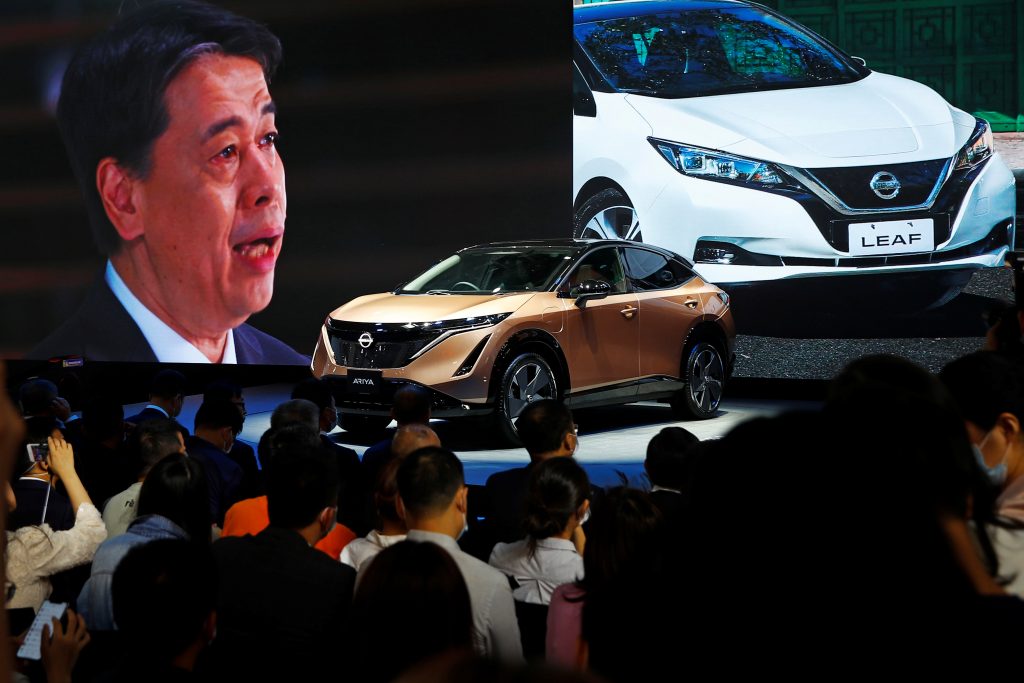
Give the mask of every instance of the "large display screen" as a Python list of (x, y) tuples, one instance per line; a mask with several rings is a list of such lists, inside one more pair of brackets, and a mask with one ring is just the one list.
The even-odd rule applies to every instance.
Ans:
[[(167, 85), (140, 115), (128, 77), (76, 85), (83, 106), (70, 128), (91, 145), (101, 128), (114, 145), (75, 174), (57, 122), (62, 76), (73, 54), (118, 19), (117, 8), (96, 4), (83, 15), (65, 16), (62, 3), (24, 3), (2, 10), (11, 30), (0, 44), (6, 78), (0, 129), (9, 162), (1, 172), (0, 217), (9, 235), (2, 254), (0, 355), (6, 358), (309, 364), (328, 314), (361, 295), (395, 290), (463, 247), (495, 241), (574, 236), (630, 238), (674, 251), (729, 295), (737, 334), (735, 377), (828, 378), (853, 357), (875, 352), (895, 352), (935, 368), (983, 343), (986, 314), (1014, 296), (1004, 260), (1014, 231), (1014, 181), (985, 124), (923, 83), (888, 75), (784, 18), (750, 6), (692, 2), (684, 12), (669, 2), (572, 6), (567, 2), (486, 3), (442, 0), (410, 3), (220, 3), (279, 37), (282, 57), (268, 84), (259, 60), (189, 53), (182, 65), (166, 64)], [(165, 114), (169, 123), (150, 142), (137, 146), (132, 127)], [(106, 233), (96, 228), (96, 213), (110, 221)]]
[[(91, 70), (76, 81), (71, 131), (96, 148), (77, 184), (56, 120), (61, 77), (73, 53), (115, 21), (120, 3), (94, 3), (85, 16), (65, 17), (62, 2), (24, 3), (3, 11), (11, 29), (0, 49), (7, 79), (0, 130), (8, 157), (0, 215), (8, 235), (0, 263), (6, 274), (0, 296), (4, 320), (0, 348), (6, 358), (84, 356), (87, 361), (228, 361), (227, 329), (237, 363), (308, 364), (328, 312), (361, 294), (391, 290), (462, 247), (495, 240), (566, 234), (570, 214), (565, 199), (571, 152), (567, 59), (570, 6), (537, 0), (514, 4), (453, 2), (219, 3), (279, 37), (282, 58), (267, 86), (257, 60), (193, 54), (182, 68), (156, 50), (160, 30), (144, 29), (125, 65), (106, 63), (110, 83)], [(101, 161), (142, 155), (140, 128), (157, 109), (136, 110), (143, 95), (165, 105), (170, 123), (149, 150), (148, 165)], [(131, 79), (173, 73), (162, 100)], [(92, 212), (113, 222), (97, 235)], [(94, 189), (104, 183), (103, 197), (86, 198), (81, 185)], [(241, 37), (260, 47), (265, 36)], [(151, 3), (123, 3), (125, 12)]]

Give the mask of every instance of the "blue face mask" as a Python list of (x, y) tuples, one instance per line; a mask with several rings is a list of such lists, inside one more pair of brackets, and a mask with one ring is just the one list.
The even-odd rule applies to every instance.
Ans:
[(1008, 468), (1007, 467), (1007, 455), (1010, 447), (1008, 447), (999, 464), (993, 467), (988, 467), (982, 448), (987, 441), (991, 433), (990, 431), (981, 442), (980, 444), (972, 444), (972, 448), (979, 464), (986, 473), (993, 484), (998, 487), (1002, 487), (1006, 481)]

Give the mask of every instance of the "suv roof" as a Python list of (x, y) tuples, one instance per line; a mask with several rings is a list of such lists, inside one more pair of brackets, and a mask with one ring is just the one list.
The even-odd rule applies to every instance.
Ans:
[(689, 264), (688, 260), (669, 250), (649, 244), (626, 240), (602, 239), (557, 238), (535, 239), (483, 243), (463, 248), (459, 252), (475, 249), (498, 248), (560, 247), (574, 247), (578, 249), (604, 245), (610, 245), (631, 246), (658, 252), (670, 258), (679, 258)]

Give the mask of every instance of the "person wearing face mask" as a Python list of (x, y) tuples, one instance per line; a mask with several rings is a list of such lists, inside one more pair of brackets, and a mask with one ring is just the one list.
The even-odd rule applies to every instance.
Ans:
[(212, 546), (222, 580), (217, 613), (217, 637), (211, 652), (213, 659), (210, 680), (317, 680), (316, 665), (325, 663), (324, 654), (336, 652), (342, 641), (355, 581), (355, 570), (325, 555), (313, 546), (334, 528), (337, 509), (337, 465), (321, 447), (297, 446), (276, 451), (267, 466), (267, 500), (270, 525), (258, 534), (220, 539)]
[[(448, 552), (460, 570), (468, 588), (473, 618), (473, 645), (476, 652), (508, 661), (522, 660), (522, 647), (512, 594), (507, 578), (498, 570), (460, 550), (457, 540), (467, 528), (467, 489), (464, 480), (462, 464), (453, 452), (439, 447), (428, 447), (413, 452), (403, 459), (396, 476), (398, 487), (397, 509), (408, 529), (407, 540), (435, 543)], [(374, 564), (372, 560), (361, 567), (361, 575)]]
[(585, 542), (582, 524), (589, 514), (590, 482), (583, 468), (571, 458), (555, 458), (540, 463), (532, 472), (529, 484), (524, 525), (526, 538), (510, 544), (500, 543), (493, 550), (488, 563), (512, 579), (519, 586), (513, 590), (513, 597), (520, 602), (548, 605), (555, 587), (583, 578), (583, 554)]
[(939, 376), (958, 405), (978, 463), (996, 490), (995, 509), (1007, 526), (990, 528), (989, 533), (999, 561), (1000, 572), (1008, 581), (1005, 586), (1008, 592), (1024, 597), (1024, 430), (1024, 368), (1005, 357), (990, 350), (970, 354), (954, 361), (943, 368)]
[(231, 449), (236, 435), (241, 429), (241, 416), (235, 405), (226, 400), (204, 401), (196, 413), (194, 427), (194, 435), (186, 439), (186, 451), (189, 456), (201, 462), (205, 468), (210, 499), (211, 517), (216, 525), (223, 526), (225, 512), (239, 499), (239, 491), (243, 477), (243, 471), (227, 454)]

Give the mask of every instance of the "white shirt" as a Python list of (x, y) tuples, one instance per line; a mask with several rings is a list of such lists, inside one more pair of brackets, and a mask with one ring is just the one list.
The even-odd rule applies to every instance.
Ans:
[(358, 538), (345, 545), (340, 554), (340, 561), (352, 567), (358, 572), (365, 562), (375, 556), (385, 548), (405, 540), (405, 534), (391, 535), (382, 535), (377, 530), (373, 530), (364, 538)]
[[(200, 363), (210, 364), (211, 362), (201, 351), (182, 337), (141, 303), (123, 281), (108, 259), (105, 274), (105, 280), (112, 292), (139, 328), (159, 362)], [(233, 333), (229, 330), (221, 364), (237, 364)]]
[(513, 543), (497, 543), (489, 559), (489, 564), (514, 579), (520, 586), (513, 591), (513, 598), (522, 602), (546, 605), (550, 604), (553, 591), (560, 585), (575, 582), (584, 576), (583, 561), (571, 540), (555, 538), (538, 539), (534, 554), (530, 557), (528, 541), (524, 539)]
[(447, 535), (420, 530), (409, 530), (407, 540), (434, 543), (445, 549), (456, 563), (467, 585), (473, 614), (473, 634), (474, 648), (479, 654), (495, 657), (501, 660), (517, 662), (523, 659), (519, 628), (512, 595), (507, 578), (500, 572), (461, 550), (454, 539)]
[(126, 532), (128, 527), (137, 515), (136, 507), (142, 483), (137, 481), (125, 490), (109, 499), (104, 508), (102, 518), (107, 531), (107, 537), (112, 538)]

